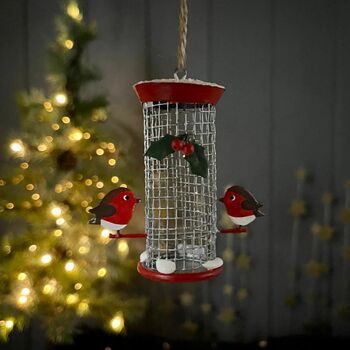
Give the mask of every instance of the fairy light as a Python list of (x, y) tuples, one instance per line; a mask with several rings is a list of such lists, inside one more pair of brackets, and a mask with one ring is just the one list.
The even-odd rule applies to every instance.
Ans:
[(21, 169), (25, 170), (29, 168), (29, 164), (26, 162), (22, 162), (20, 165)]
[(27, 279), (27, 274), (23, 272), (22, 272), (17, 275), (17, 279), (20, 281), (25, 281), (23, 280)]
[(51, 112), (53, 111), (53, 107), (51, 102), (49, 101), (45, 101), (43, 104), (45, 110), (50, 113)]
[(108, 160), (108, 163), (110, 166), (114, 166), (116, 164), (116, 160), (112, 158)]
[(79, 282), (75, 284), (74, 287), (75, 290), (79, 290), (83, 287), (82, 283)]
[(26, 288), (22, 288), (21, 293), (21, 294), (25, 296), (29, 296), (31, 292), (29, 288), (25, 287)]
[(41, 207), (43, 203), (41, 199), (38, 200), (37, 199), (34, 203), (34, 206), (39, 207)]
[(49, 254), (45, 254), (43, 255), (42, 255), (40, 260), (43, 265), (47, 265), (51, 263), (52, 259), (52, 256)]
[(68, 294), (66, 298), (66, 303), (69, 305), (76, 304), (79, 300), (79, 295), (76, 293), (72, 294)]
[(103, 229), (101, 232), (101, 237), (104, 238), (108, 238), (110, 233), (110, 231), (106, 229)]
[(120, 185), (120, 187), (127, 188), (127, 184), (124, 183)]
[(40, 194), (36, 193), (35, 193), (33, 194), (32, 194), (31, 198), (35, 201), (40, 199)]
[(62, 209), (59, 207), (53, 207), (50, 212), (51, 212), (52, 216), (57, 217), (59, 217), (62, 213)]
[(97, 272), (97, 276), (101, 278), (105, 277), (107, 273), (107, 269), (105, 268), (100, 268)]
[(65, 219), (61, 217), (62, 218), (58, 218), (56, 221), (56, 224), (59, 226), (64, 224), (65, 223)]
[(0, 179), (0, 186), (5, 186), (6, 185), (6, 181), (5, 181), (2, 179)]
[(28, 249), (30, 252), (35, 252), (37, 249), (37, 245), (33, 244), (34, 245), (30, 245)]
[(65, 93), (59, 92), (61, 93), (57, 93), (54, 97), (54, 99), (57, 105), (62, 106), (66, 105), (67, 103), (67, 95)]
[(55, 187), (55, 192), (57, 193), (61, 193), (63, 190), (63, 186), (61, 184), (57, 184)]
[(45, 140), (49, 143), (53, 142), (53, 137), (51, 136), (47, 136), (46, 135)]
[(82, 13), (81, 15), (78, 5), (74, 2), (70, 2), (72, 3), (69, 3), (66, 10), (68, 15), (74, 19), (78, 21), (80, 21), (82, 18)]
[(55, 288), (52, 284), (48, 283), (49, 284), (45, 284), (42, 289), (42, 293), (46, 295), (52, 295), (54, 293), (55, 289)]
[(27, 304), (28, 302), (28, 297), (26, 295), (22, 295), (18, 297), (17, 302), (18, 304), (23, 305)]
[(89, 253), (90, 249), (89, 247), (85, 246), (80, 246), (78, 250), (80, 254), (84, 255), (88, 253)]
[(89, 305), (87, 301), (85, 300), (81, 301), (78, 305), (78, 306), (77, 310), (79, 315), (83, 315), (87, 313), (89, 310)]
[(96, 151), (96, 154), (100, 156), (104, 154), (104, 150), (102, 148), (98, 148)]
[(103, 192), (99, 192), (96, 197), (99, 199), (103, 199), (105, 195), (105, 193)]
[(48, 148), (48, 146), (46, 144), (42, 143), (43, 144), (39, 144), (37, 147), (37, 149), (41, 152), (43, 152), (47, 150)]
[(96, 187), (100, 189), (104, 187), (104, 183), (101, 181), (100, 181), (96, 183)]
[(63, 116), (61, 119), (64, 124), (69, 124), (70, 122), (70, 118), (67, 116)]
[(74, 44), (74, 42), (72, 40), (68, 39), (66, 41), (65, 39), (64, 45), (68, 50), (69, 48), (69, 50), (73, 48)]
[(83, 138), (86, 139), (90, 139), (91, 135), (89, 132), (84, 132), (83, 134)]
[(88, 202), (85, 200), (81, 202), (81, 206), (84, 208), (86, 208), (88, 206)]
[(119, 240), (118, 243), (117, 250), (119, 254), (123, 257), (127, 256), (129, 252), (129, 248), (128, 244), (126, 240)]
[(59, 124), (55, 123), (54, 122), (51, 126), (51, 128), (55, 131), (59, 130), (60, 128)]
[(72, 187), (74, 186), (73, 183), (71, 181), (67, 181), (65, 185), (68, 189), (74, 188)]
[(117, 176), (113, 176), (112, 178), (111, 176), (111, 182), (114, 183), (118, 183), (119, 182), (119, 178)]
[(6, 208), (10, 210), (12, 210), (14, 208), (14, 204), (11, 202), (10, 202), (6, 204)]
[(5, 327), (8, 331), (11, 331), (12, 330), (14, 326), (14, 322), (13, 319), (6, 319), (4, 323)]
[(22, 207), (25, 209), (29, 209), (33, 206), (32, 205), (29, 201), (23, 201), (22, 203)]
[(63, 232), (61, 229), (58, 229), (54, 230), (54, 235), (55, 237), (59, 237), (62, 236)]
[(86, 179), (85, 182), (86, 187), (87, 186), (91, 186), (93, 182), (92, 181), (91, 179)]
[(110, 142), (110, 143), (107, 144), (107, 148), (111, 151), (114, 151), (115, 149), (115, 145), (114, 144)]
[(71, 260), (69, 260), (65, 265), (65, 269), (68, 273), (69, 272), (73, 271), (75, 267), (75, 263)]
[(26, 188), (28, 191), (32, 191), (34, 189), (34, 185), (32, 184), (28, 184), (27, 183)]
[(83, 134), (81, 130), (77, 129), (74, 129), (69, 133), (68, 138), (72, 141), (79, 141), (83, 138)]
[(87, 206), (89, 207), (86, 207), (85, 211), (86, 213), (90, 213), (90, 211), (92, 208), (92, 206)]
[(20, 156), (23, 156), (25, 152), (25, 148), (22, 141), (18, 139), (15, 140), (14, 140), (10, 143), (9, 147), (12, 152), (13, 153)]
[(110, 321), (110, 326), (113, 331), (117, 333), (119, 333), (123, 330), (124, 326), (124, 318), (122, 313), (120, 312), (118, 312)]

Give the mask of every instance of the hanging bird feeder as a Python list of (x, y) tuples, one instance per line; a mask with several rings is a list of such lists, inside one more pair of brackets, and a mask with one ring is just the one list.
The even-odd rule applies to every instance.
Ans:
[(217, 217), (216, 156), (215, 144), (216, 140), (216, 130), (215, 123), (216, 111), (215, 106), (224, 92), (224, 87), (219, 85), (186, 78), (185, 62), (186, 58), (187, 4), (185, 0), (181, 0), (178, 64), (174, 79), (145, 81), (135, 84), (134, 88), (143, 107), (144, 125), (145, 173), (145, 217), (146, 249), (141, 255), (138, 270), (141, 275), (152, 280), (161, 281), (186, 282), (197, 281), (211, 278), (220, 274), (223, 268), (223, 260), (216, 256)]

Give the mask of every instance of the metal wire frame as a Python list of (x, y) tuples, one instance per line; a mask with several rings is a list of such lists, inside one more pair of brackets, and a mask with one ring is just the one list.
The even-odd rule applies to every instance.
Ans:
[(156, 270), (156, 260), (159, 258), (175, 261), (177, 272), (186, 272), (200, 269), (203, 263), (216, 257), (216, 238), (217, 230), (216, 191), (216, 151), (215, 147), (216, 137), (215, 119), (216, 113), (215, 107), (211, 105), (194, 105), (163, 102), (150, 102), (143, 105), (144, 125), (144, 147), (146, 152), (152, 141), (156, 141), (167, 134), (176, 136), (185, 133), (193, 135), (196, 142), (204, 146), (209, 165), (207, 178), (191, 174), (188, 163), (179, 151), (160, 161), (150, 157), (145, 157), (145, 215), (146, 219), (145, 228), (147, 236), (146, 247), (148, 258), (143, 265), (152, 270)]

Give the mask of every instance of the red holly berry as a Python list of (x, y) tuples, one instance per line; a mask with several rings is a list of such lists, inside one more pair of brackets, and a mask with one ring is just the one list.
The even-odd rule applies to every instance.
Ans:
[(189, 156), (193, 154), (195, 149), (193, 144), (191, 143), (187, 143), (182, 147), (181, 151), (184, 155), (185, 156)]
[(182, 150), (183, 146), (184, 148), (185, 143), (184, 141), (178, 138), (174, 138), (176, 139), (173, 139), (171, 143), (171, 147), (174, 151), (178, 151)]

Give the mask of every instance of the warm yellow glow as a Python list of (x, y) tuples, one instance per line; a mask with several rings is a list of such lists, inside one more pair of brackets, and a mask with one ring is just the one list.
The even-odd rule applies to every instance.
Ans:
[(89, 207), (86, 207), (85, 211), (87, 212), (85, 213), (90, 213), (90, 211), (92, 208), (92, 206), (88, 206)]
[(29, 288), (25, 287), (26, 288), (22, 288), (21, 293), (21, 294), (26, 296), (30, 295), (31, 292)]
[(65, 219), (61, 217), (62, 218), (58, 218), (56, 221), (56, 224), (59, 226), (64, 224), (65, 223)]
[(28, 169), (29, 165), (27, 162), (22, 162), (20, 165), (20, 166), (23, 170)]
[(61, 184), (57, 184), (55, 187), (55, 192), (57, 193), (61, 193), (63, 190), (63, 186)]
[(102, 148), (98, 148), (96, 151), (96, 154), (100, 156), (104, 154), (104, 150)]
[(34, 204), (36, 207), (41, 207), (43, 203), (42, 200), (38, 199), (40, 200), (35, 201)]
[(83, 135), (84, 134), (80, 131), (82, 130), (77, 129), (74, 129), (69, 133), (68, 138), (72, 141), (79, 141), (82, 139)]
[(30, 191), (34, 189), (34, 185), (32, 184), (27, 184), (26, 187), (26, 189)]
[(127, 184), (123, 183), (125, 184), (121, 184), (120, 187), (127, 188)]
[(100, 268), (97, 272), (98, 277), (103, 278), (105, 275), (106, 277), (107, 271), (107, 269), (105, 268)]
[(67, 14), (74, 19), (78, 20), (79, 22), (82, 18), (82, 16), (81, 14), (78, 6), (77, 3), (73, 2), (72, 2), (68, 4), (67, 9)]
[(46, 284), (45, 284), (42, 289), (42, 293), (46, 295), (52, 295), (54, 293), (55, 289), (54, 285), (50, 283)]
[(24, 295), (21, 295), (17, 300), (18, 304), (24, 305), (25, 304), (28, 302), (28, 297)]
[(45, 151), (49, 148), (48, 147), (46, 144), (39, 144), (37, 148), (40, 152), (44, 152)]
[(73, 183), (71, 181), (67, 181), (65, 185), (68, 189), (71, 189), (73, 187)]
[(57, 93), (54, 97), (56, 104), (60, 106), (63, 106), (67, 104), (67, 95), (64, 93)]
[(59, 207), (53, 207), (51, 210), (51, 214), (55, 217), (59, 217), (62, 213), (62, 209)]
[(30, 245), (28, 249), (30, 252), (35, 252), (37, 249), (37, 245)]
[(78, 309), (78, 313), (81, 315), (82, 315), (86, 314), (89, 310), (89, 306), (88, 302), (84, 300), (80, 302), (77, 309)]
[(60, 129), (60, 128), (59, 124), (55, 123), (51, 125), (51, 128), (56, 131)]
[(81, 206), (85, 208), (88, 206), (88, 202), (85, 200), (81, 202)]
[(75, 290), (80, 290), (82, 287), (83, 286), (81, 282), (80, 284), (79, 282), (74, 285)]
[(87, 186), (91, 186), (93, 182), (92, 181), (91, 179), (86, 179), (85, 182), (86, 187)]
[(117, 176), (113, 176), (111, 179), (111, 182), (114, 183), (118, 183), (119, 182), (119, 178)]
[(32, 205), (29, 201), (23, 201), (22, 203), (22, 207), (25, 209), (29, 209), (33, 206)]
[(101, 181), (100, 181), (96, 183), (96, 187), (99, 188), (99, 189), (104, 187), (104, 183)]
[(72, 305), (70, 304), (74, 304), (78, 302), (79, 300), (79, 295), (76, 293), (72, 294), (68, 294), (66, 298), (66, 303)]
[(128, 244), (126, 240), (119, 240), (118, 243), (117, 249), (119, 254), (124, 257), (129, 253), (129, 248)]
[(99, 199), (103, 199), (105, 195), (105, 193), (104, 192), (100, 192), (97, 194), (97, 198)]
[(21, 155), (25, 154), (24, 153), (24, 146), (21, 140), (17, 139), (17, 140), (12, 141), (9, 146), (11, 151), (16, 154)]
[(8, 331), (11, 331), (12, 330), (14, 326), (14, 322), (13, 319), (6, 319), (5, 322), (5, 326)]
[(37, 200), (40, 199), (40, 194), (36, 193), (35, 193), (31, 196), (33, 200)]
[(50, 264), (52, 260), (52, 256), (49, 254), (44, 254), (43, 256), (42, 254), (41, 260), (40, 258), (42, 264), (46, 265)]
[(12, 209), (14, 208), (14, 204), (10, 202), (6, 204), (6, 208), (11, 210)]
[(74, 270), (75, 268), (75, 263), (71, 260), (69, 260), (65, 265), (65, 270), (68, 272), (70, 272)]
[(46, 135), (45, 140), (49, 143), (53, 142), (53, 137), (51, 136), (47, 136)]
[(101, 232), (101, 237), (104, 238), (108, 238), (110, 233), (110, 231), (106, 229), (103, 229)]
[(79, 252), (79, 253), (83, 255), (89, 253), (90, 249), (89, 247), (85, 246), (81, 246), (81, 248), (80, 246), (78, 250)]
[(124, 326), (124, 318), (122, 313), (120, 312), (119, 312), (111, 319), (110, 324), (111, 327), (114, 332), (119, 333), (123, 330)]
[(17, 277), (18, 280), (22, 281), (26, 279), (27, 279), (27, 274), (23, 272), (22, 272), (18, 274)]
[(110, 142), (110, 143), (107, 144), (107, 148), (110, 150), (115, 150), (115, 145), (114, 144)]
[(74, 44), (74, 42), (72, 40), (68, 39), (64, 42), (65, 47), (70, 50), (71, 49), (73, 48)]
[(64, 124), (69, 124), (70, 122), (70, 118), (67, 116), (63, 116), (62, 119), (61, 119)]
[(85, 139), (90, 139), (91, 135), (89, 132), (84, 132), (83, 137)]
[(51, 112), (53, 111), (53, 107), (51, 102), (49, 101), (45, 101), (43, 104), (44, 107), (47, 112)]
[(5, 186), (6, 183), (7, 182), (2, 179), (0, 179), (0, 186)]
[(116, 164), (116, 160), (112, 158), (108, 160), (108, 163), (110, 166), (114, 166)]
[(57, 229), (55, 230), (54, 231), (54, 236), (58, 237), (62, 236), (63, 232), (61, 229)]

